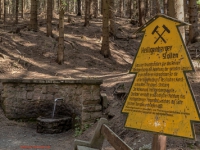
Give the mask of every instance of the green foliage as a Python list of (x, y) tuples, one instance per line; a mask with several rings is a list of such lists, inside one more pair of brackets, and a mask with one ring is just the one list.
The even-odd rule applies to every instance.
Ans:
[(193, 143), (188, 143), (187, 146), (188, 147), (191, 149), (195, 149), (195, 147)]
[(197, 4), (200, 5), (200, 0), (197, 0)]
[(75, 126), (75, 130), (74, 137), (76, 137), (80, 135), (91, 126), (88, 124), (84, 124), (84, 126), (81, 126), (81, 122), (80, 117), (77, 116), (75, 119), (76, 123)]

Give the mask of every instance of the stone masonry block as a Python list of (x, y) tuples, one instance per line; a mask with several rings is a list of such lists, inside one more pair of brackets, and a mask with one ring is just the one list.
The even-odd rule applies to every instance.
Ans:
[(34, 90), (34, 86), (32, 85), (27, 85), (26, 90), (29, 91), (33, 91)]
[(108, 101), (106, 93), (101, 93), (101, 96), (103, 108), (107, 108), (108, 106)]
[(41, 93), (46, 94), (47, 92), (47, 87), (44, 85), (42, 88), (42, 89)]
[(82, 109), (84, 112), (94, 112), (101, 111), (102, 110), (102, 106), (100, 105), (84, 105)]
[(48, 85), (47, 88), (47, 92), (50, 93), (57, 93), (58, 92), (58, 88), (54, 87), (56, 86)]
[(27, 92), (27, 99), (29, 99), (29, 100), (33, 98), (33, 92)]
[(83, 101), (83, 105), (89, 105), (100, 104), (101, 100), (99, 99), (97, 100), (85, 100)]
[(3, 89), (5, 91), (11, 91), (11, 92), (15, 90), (15, 88), (11, 86), (4, 86)]
[(33, 100), (41, 100), (42, 94), (40, 93), (33, 93)]
[(54, 100), (53, 98), (55, 97), (51, 94), (46, 94), (46, 100), (51, 100), (49, 101)]
[(41, 93), (41, 91), (42, 89), (38, 87), (35, 87), (34, 89), (34, 93)]
[(100, 118), (102, 116), (102, 112), (96, 112), (90, 113), (82, 112), (82, 121), (94, 120)]
[(18, 92), (17, 94), (17, 98), (24, 99), (26, 99), (27, 92), (25, 91), (21, 91), (23, 92)]

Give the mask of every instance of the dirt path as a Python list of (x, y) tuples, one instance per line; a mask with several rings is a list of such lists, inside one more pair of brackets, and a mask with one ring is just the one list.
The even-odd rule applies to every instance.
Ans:
[(32, 149), (42, 149), (63, 150), (72, 150), (73, 148), (73, 143), (72, 145), (74, 138), (73, 139), (74, 134), (74, 130), (70, 130), (64, 133), (58, 134), (40, 134), (36, 132), (36, 123), (27, 123), (12, 121), (8, 120), (3, 114), (2, 109), (0, 109), (0, 150), (18, 150), (27, 149), (32, 147)]

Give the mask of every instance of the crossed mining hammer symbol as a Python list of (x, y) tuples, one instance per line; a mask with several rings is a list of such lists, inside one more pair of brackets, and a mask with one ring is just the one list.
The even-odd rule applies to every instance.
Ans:
[(166, 41), (162, 36), (165, 32), (165, 31), (169, 33), (170, 33), (170, 31), (165, 25), (161, 26), (165, 29), (164, 30), (161, 34), (156, 30), (160, 27), (158, 26), (156, 26), (152, 32), (152, 34), (157, 33), (159, 37), (158, 37), (154, 43), (155, 45), (157, 43), (159, 39), (162, 39), (163, 42), (166, 43)]

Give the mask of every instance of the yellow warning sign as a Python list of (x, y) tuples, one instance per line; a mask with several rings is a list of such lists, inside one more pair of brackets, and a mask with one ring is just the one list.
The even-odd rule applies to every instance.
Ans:
[(134, 61), (130, 72), (136, 74), (133, 83), (126, 101), (121, 112), (128, 114), (125, 127), (155, 132), (162, 134), (172, 135), (189, 138), (194, 138), (193, 126), (191, 122), (196, 121), (200, 121), (198, 109), (185, 74), (188, 71), (193, 71), (193, 67), (180, 33), (178, 27), (182, 25), (186, 25), (187, 24), (164, 15), (157, 15), (137, 31), (144, 32), (144, 36)]

